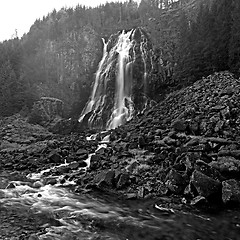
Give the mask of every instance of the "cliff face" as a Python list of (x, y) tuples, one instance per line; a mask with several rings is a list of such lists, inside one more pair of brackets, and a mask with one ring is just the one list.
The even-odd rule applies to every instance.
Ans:
[[(52, 97), (60, 99), (64, 102), (64, 111), (65, 115), (71, 115), (74, 113), (78, 115), (77, 111), (81, 111), (81, 106), (83, 107), (88, 97), (91, 83), (101, 52), (101, 42), (96, 32), (91, 27), (87, 26), (82, 27), (82, 28), (69, 30), (65, 29), (62, 34), (55, 37), (50, 34), (53, 25), (51, 17), (44, 23), (42, 33), (37, 40), (35, 34), (39, 34), (39, 28), (32, 28), (30, 32), (23, 40), (23, 45), (26, 50), (25, 53), (25, 60), (24, 64), (25, 68), (25, 74), (31, 83), (36, 94), (39, 98), (44, 97)], [(32, 42), (36, 40), (37, 44)], [(74, 108), (76, 104), (78, 108)], [(32, 43), (34, 46), (30, 47)], [(64, 21), (67, 21), (67, 17)]]

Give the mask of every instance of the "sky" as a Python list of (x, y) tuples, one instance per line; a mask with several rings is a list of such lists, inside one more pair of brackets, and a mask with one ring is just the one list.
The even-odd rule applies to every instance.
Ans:
[(17, 35), (20, 39), (23, 34), (28, 32), (31, 26), (35, 21), (37, 19), (41, 18), (49, 13), (55, 8), (57, 11), (64, 7), (75, 7), (77, 4), (94, 7), (106, 2), (116, 1), (118, 0), (0, 0), (0, 42), (9, 39), (13, 38), (17, 31)]

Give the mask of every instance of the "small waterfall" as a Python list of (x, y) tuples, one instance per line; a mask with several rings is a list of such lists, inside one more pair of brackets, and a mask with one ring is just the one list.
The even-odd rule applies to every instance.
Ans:
[(84, 109), (79, 119), (79, 122), (81, 122), (85, 116), (93, 110), (93, 107), (95, 107), (95, 109), (100, 102), (101, 102), (99, 98), (102, 97), (98, 94), (100, 94), (99, 87), (102, 75), (101, 74), (105, 60), (106, 59), (108, 54), (107, 49), (107, 45), (104, 38), (102, 38), (103, 46), (103, 56), (99, 64), (98, 69), (96, 73), (96, 75), (94, 84), (92, 93), (90, 99)]
[(103, 56), (98, 66), (91, 96), (80, 116), (79, 123), (87, 121), (88, 127), (102, 129), (113, 129), (123, 124), (133, 118), (135, 112), (141, 111), (146, 107), (146, 103), (148, 87), (148, 72), (152, 69), (148, 69), (149, 64), (146, 62), (150, 59), (149, 54), (152, 52), (151, 45), (145, 33), (140, 29), (133, 29), (127, 32), (123, 31), (118, 34), (112, 35), (106, 43), (103, 38)]

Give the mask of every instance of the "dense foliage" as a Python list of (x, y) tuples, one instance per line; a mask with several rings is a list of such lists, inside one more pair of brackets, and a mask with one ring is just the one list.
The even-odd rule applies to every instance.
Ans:
[(185, 84), (198, 79), (215, 71), (230, 70), (239, 74), (240, 68), (240, 4), (238, 0), (142, 0), (139, 5), (135, 1), (130, 0), (125, 2), (106, 3), (95, 8), (89, 8), (79, 5), (74, 8), (62, 8), (59, 12), (55, 10), (44, 17), (35, 21), (29, 32), (20, 39), (16, 38), (0, 43), (0, 116), (10, 115), (19, 111), (24, 107), (31, 107), (34, 101), (43, 96), (55, 97), (64, 101), (67, 115), (79, 114), (89, 95), (91, 86), (98, 63), (101, 57), (101, 38), (107, 38), (112, 34), (123, 29), (130, 29), (136, 27), (142, 27), (148, 32), (153, 43), (156, 56), (155, 60), (162, 67), (166, 81), (171, 84)]

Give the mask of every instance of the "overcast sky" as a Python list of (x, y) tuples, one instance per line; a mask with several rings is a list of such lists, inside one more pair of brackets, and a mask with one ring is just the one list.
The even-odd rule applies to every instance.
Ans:
[(0, 7), (0, 41), (4, 41), (13, 37), (17, 29), (18, 37), (21, 38), (23, 34), (28, 32), (31, 26), (37, 18), (43, 19), (41, 18), (49, 13), (54, 9), (59, 10), (63, 7), (69, 7), (76, 6), (77, 4), (89, 6), (93, 6), (92, 7), (100, 5), (102, 3), (114, 1), (119, 1), (117, 0), (1, 0)]

